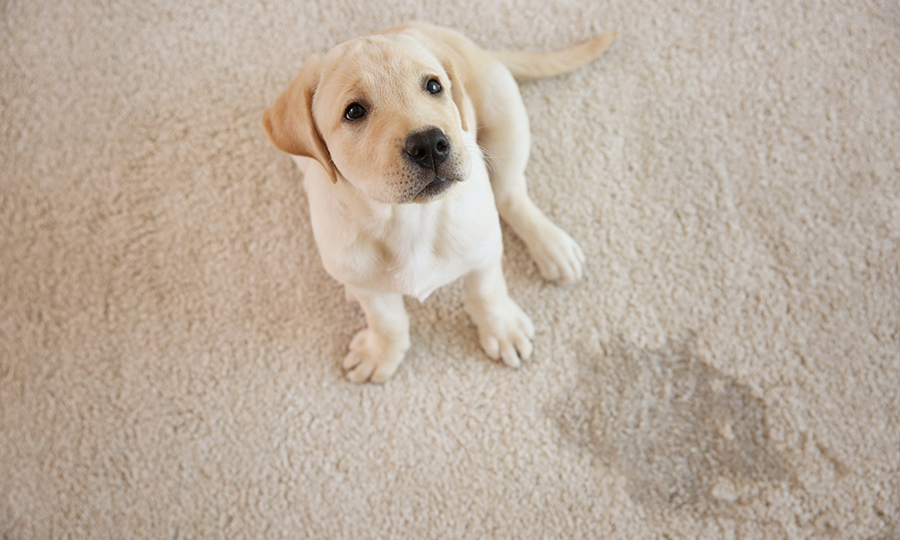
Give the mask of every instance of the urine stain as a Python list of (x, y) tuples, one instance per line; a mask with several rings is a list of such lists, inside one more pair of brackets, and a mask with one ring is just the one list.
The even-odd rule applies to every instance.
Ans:
[(599, 459), (604, 465), (617, 471), (627, 479), (626, 489), (632, 500), (640, 504), (670, 510), (688, 506), (698, 510), (715, 508), (740, 502), (742, 487), (754, 482), (772, 483), (790, 480), (791, 475), (783, 459), (769, 444), (765, 404), (750, 388), (699, 359), (694, 338), (690, 338), (677, 342), (670, 342), (657, 349), (644, 349), (620, 343), (582, 348), (576, 384), (553, 407), (552, 414), (565, 440)]

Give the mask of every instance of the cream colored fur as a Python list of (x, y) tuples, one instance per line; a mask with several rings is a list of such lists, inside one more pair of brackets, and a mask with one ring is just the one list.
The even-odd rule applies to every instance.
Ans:
[[(351, 340), (350, 349), (342, 364), (353, 382), (383, 382), (395, 373), (410, 345), (408, 317), (403, 305), (404, 294), (423, 300), (437, 288), (462, 277), (465, 281), (465, 307), (478, 327), (481, 345), (488, 356), (515, 368), (532, 356), (533, 323), (508, 293), (501, 266), (502, 244), (498, 212), (524, 240), (546, 279), (570, 284), (582, 278), (584, 258), (581, 248), (538, 209), (527, 194), (524, 173), (530, 145), (527, 116), (512, 73), (530, 77), (550, 76), (577, 68), (604, 51), (616, 34), (609, 34), (563, 53), (540, 54), (483, 51), (455, 31), (419, 23), (411, 23), (338, 45), (322, 59), (314, 57), (264, 115), (264, 124), (273, 144), (293, 156), (305, 174), (313, 231), (325, 268), (363, 308), (368, 325)], [(450, 146), (446, 161), (427, 167), (412, 164), (406, 148), (411, 135), (438, 128)], [(359, 119), (347, 117), (351, 106), (362, 107)], [(425, 89), (431, 81), (438, 81), (442, 91), (432, 93)], [(482, 148), (494, 159), (489, 174)]]

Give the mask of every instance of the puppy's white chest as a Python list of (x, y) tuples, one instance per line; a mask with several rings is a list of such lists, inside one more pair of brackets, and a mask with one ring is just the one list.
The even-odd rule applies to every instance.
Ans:
[(423, 300), (436, 289), (491, 261), (502, 252), (502, 242), (498, 218), (486, 170), (477, 166), (478, 173), (453, 188), (444, 198), (427, 204), (375, 205), (354, 206), (334, 196), (334, 187), (326, 178), (315, 178), (316, 163), (307, 172), (307, 187), (314, 233), (325, 268), (334, 278), (345, 284), (377, 291), (405, 294)]
[[(377, 284), (377, 288), (397, 292), (423, 300), (435, 290), (466, 273), (488, 254), (490, 244), (470, 234), (468, 230), (456, 227), (456, 223), (447, 216), (417, 216), (424, 219), (399, 219), (395, 226), (386, 228), (387, 235), (369, 243), (369, 248), (360, 246), (360, 266), (363, 271), (358, 274), (365, 282)], [(373, 257), (378, 262), (371, 268), (375, 271), (367, 275), (367, 268)]]

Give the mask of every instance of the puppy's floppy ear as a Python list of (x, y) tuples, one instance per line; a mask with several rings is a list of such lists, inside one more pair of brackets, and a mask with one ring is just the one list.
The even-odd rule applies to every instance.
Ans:
[(320, 79), (322, 60), (314, 55), (306, 63), (299, 74), (266, 111), (263, 116), (263, 125), (270, 140), (275, 147), (289, 154), (312, 158), (318, 161), (329, 175), (333, 182), (337, 181), (336, 170), (327, 147), (316, 126), (312, 113), (313, 98)]
[(451, 96), (459, 112), (463, 131), (468, 131), (469, 120), (465, 105), (466, 97), (466, 85), (469, 75), (469, 66), (463, 56), (446, 43), (434, 39), (417, 29), (407, 31), (421, 42), (440, 62), (450, 78), (451, 88)]
[(447, 47), (447, 57), (441, 61), (451, 80), (451, 94), (459, 112), (461, 121), (462, 129), (468, 132), (468, 112), (465, 105), (466, 99), (466, 94), (465, 85), (467, 81), (469, 73), (468, 65), (462, 57), (455, 51)]

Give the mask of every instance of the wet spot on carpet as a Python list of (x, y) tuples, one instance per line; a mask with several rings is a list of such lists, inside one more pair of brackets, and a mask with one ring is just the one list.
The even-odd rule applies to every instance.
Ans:
[(647, 350), (621, 343), (581, 347), (577, 384), (554, 405), (552, 413), (565, 440), (596, 457), (606, 466), (616, 470), (626, 478), (628, 495), (637, 503), (671, 510), (686, 506), (699, 510), (738, 502), (749, 483), (789, 481), (791, 476), (784, 460), (769, 444), (765, 404), (750, 388), (699, 359), (694, 338), (688, 338), (679, 342), (671, 342), (658, 349)]

